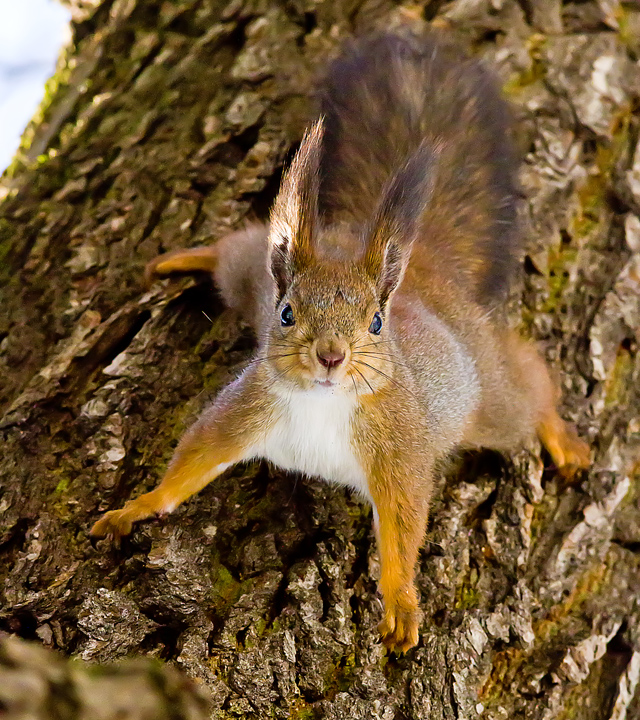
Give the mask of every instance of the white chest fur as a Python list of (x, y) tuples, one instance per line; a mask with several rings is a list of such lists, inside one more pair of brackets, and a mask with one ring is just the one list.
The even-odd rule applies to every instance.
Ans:
[(356, 403), (356, 399), (337, 391), (321, 387), (308, 391), (296, 391), (286, 394), (278, 394), (277, 407), (273, 416), (273, 422), (264, 439), (264, 445), (257, 450), (259, 454), (283, 469), (300, 472), (312, 477), (318, 477), (350, 487), (368, 498), (369, 494), (365, 474), (354, 452), (352, 441), (352, 420)]

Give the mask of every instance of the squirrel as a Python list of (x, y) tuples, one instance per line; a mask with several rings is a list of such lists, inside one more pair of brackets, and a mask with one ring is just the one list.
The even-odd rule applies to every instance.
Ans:
[(320, 91), (320, 118), (308, 129), (283, 179), (267, 225), (253, 225), (219, 240), (215, 245), (162, 254), (146, 267), (149, 280), (177, 273), (210, 272), (225, 301), (252, 325), (260, 341), (255, 360), (224, 390), (181, 439), (160, 486), (100, 518), (91, 529), (92, 536), (118, 538), (131, 532), (133, 522), (171, 511), (235, 463), (263, 458), (279, 467), (349, 487), (371, 504), (381, 567), (379, 586), (385, 604), (379, 630), (386, 647), (401, 653), (416, 645), (421, 614), (414, 580), (418, 552), (425, 536), (436, 464), (456, 449), (490, 448), (508, 453), (537, 434), (557, 467), (569, 473), (589, 467), (589, 448), (556, 412), (559, 394), (536, 350), (507, 327), (501, 308), (518, 260), (522, 234), (517, 226), (518, 163), (511, 139), (510, 113), (491, 74), (450, 40), (431, 30), (417, 35), (395, 31), (353, 40), (329, 66)]

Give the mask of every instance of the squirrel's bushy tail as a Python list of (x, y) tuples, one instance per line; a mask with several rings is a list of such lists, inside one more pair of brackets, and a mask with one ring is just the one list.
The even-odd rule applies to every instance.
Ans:
[(325, 125), (319, 207), (327, 222), (366, 223), (375, 208), (386, 181), (422, 146), (433, 152), (434, 160), (425, 171), (433, 173), (429, 199), (421, 224), (422, 229), (410, 262), (416, 271), (437, 268), (450, 279), (465, 284), (481, 304), (493, 304), (504, 295), (521, 247), (516, 215), (517, 192), (517, 162), (510, 135), (510, 113), (491, 75), (457, 46), (434, 32), (419, 34), (381, 34), (352, 42), (330, 66), (319, 96)]

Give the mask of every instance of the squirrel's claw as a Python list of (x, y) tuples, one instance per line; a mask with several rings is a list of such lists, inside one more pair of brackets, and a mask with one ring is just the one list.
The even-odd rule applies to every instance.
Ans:
[(539, 437), (549, 453), (555, 465), (562, 476), (569, 479), (580, 470), (585, 470), (589, 468), (591, 463), (590, 456), (590, 449), (587, 443), (581, 440), (573, 427), (562, 419), (555, 413), (539, 425), (538, 431)]
[(585, 470), (589, 468), (591, 463), (589, 445), (580, 439), (574, 429), (570, 426), (566, 425), (565, 430), (565, 435), (562, 448), (563, 457), (558, 465), (560, 472), (565, 476), (570, 476), (574, 474), (579, 470)]
[(125, 536), (131, 533), (132, 527), (132, 522), (125, 511), (121, 510), (115, 510), (107, 513), (94, 524), (90, 532), (90, 536), (94, 538), (100, 538), (105, 537), (112, 541), (118, 543), (121, 537)]
[(162, 504), (158, 504), (158, 494), (155, 490), (126, 503), (123, 508), (108, 512), (95, 523), (90, 532), (93, 537), (107, 537), (111, 540), (117, 542), (123, 537), (130, 534), (134, 523), (167, 510)]
[(410, 609), (404, 609), (396, 605), (394, 608), (388, 607), (385, 611), (383, 619), (378, 625), (378, 629), (382, 637), (383, 642), (389, 650), (398, 653), (404, 653), (414, 646), (418, 644), (418, 631), (420, 619), (420, 612), (417, 607)]

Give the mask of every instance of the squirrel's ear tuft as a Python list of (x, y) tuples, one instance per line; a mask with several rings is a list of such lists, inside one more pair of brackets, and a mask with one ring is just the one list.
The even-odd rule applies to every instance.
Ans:
[(322, 148), (323, 126), (323, 118), (320, 119), (306, 131), (300, 146), (281, 184), (280, 190), (271, 212), (269, 241), (270, 247), (270, 269), (276, 283), (278, 292), (278, 301), (282, 298), (295, 273), (309, 265), (313, 259), (314, 242), (318, 220), (319, 167)]
[(390, 179), (384, 187), (379, 204), (367, 233), (367, 243), (363, 261), (365, 272), (375, 281), (378, 291), (380, 304), (383, 309), (401, 279), (410, 255), (413, 241), (419, 231), (422, 218), (430, 198), (433, 183), (434, 153), (423, 145), (408, 160)]

